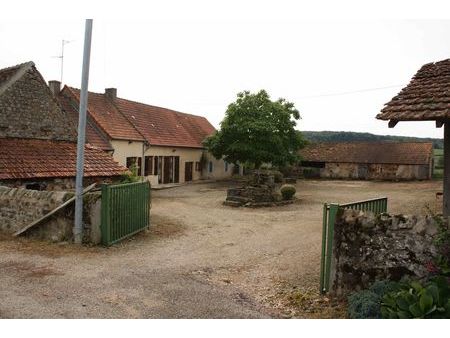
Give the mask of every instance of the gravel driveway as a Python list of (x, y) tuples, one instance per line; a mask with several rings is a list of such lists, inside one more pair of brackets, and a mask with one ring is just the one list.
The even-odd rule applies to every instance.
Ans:
[[(260, 209), (234, 208), (222, 206), (230, 182), (194, 184), (153, 192), (151, 230), (109, 248), (97, 247), (79, 247), (69, 244), (50, 244), (23, 239), (15, 240), (3, 237), (0, 242), (0, 317), (5, 318), (259, 318), (282, 317), (332, 317), (338, 314), (322, 310), (328, 300), (319, 299), (317, 295), (320, 253), (322, 205), (324, 201), (346, 202), (382, 196), (389, 197), (389, 211), (409, 213), (422, 210), (425, 205), (435, 206), (435, 193), (443, 188), (441, 182), (390, 183), (353, 181), (298, 181), (297, 188), (299, 200), (293, 205)], [(314, 310), (313, 302), (318, 304)]]

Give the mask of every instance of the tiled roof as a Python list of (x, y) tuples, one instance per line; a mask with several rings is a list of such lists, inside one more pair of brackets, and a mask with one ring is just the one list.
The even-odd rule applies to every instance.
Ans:
[(352, 143), (348, 142), (336, 143), (331, 143), (325, 142), (323, 143), (315, 143), (307, 145), (304, 149), (300, 150), (300, 155), (303, 161), (342, 163), (390, 164), (429, 164), (431, 159), (433, 147), (432, 143), (408, 142), (356, 142)]
[(206, 118), (199, 116), (187, 114), (168, 109), (131, 101), (119, 98), (113, 102), (117, 107), (139, 131), (151, 145), (203, 148), (202, 142), (205, 138), (213, 133), (215, 129)]
[[(0, 138), (0, 179), (54, 178), (72, 177), (76, 177), (76, 156), (77, 150), (76, 143), (61, 141), (26, 139)], [(118, 176), (124, 173), (127, 169), (121, 166), (116, 162), (110, 156), (100, 149), (87, 145), (85, 148), (85, 154), (84, 177), (103, 177)]]
[(450, 58), (439, 62), (426, 64), (419, 70), (406, 87), (401, 90), (401, 92), (385, 105), (380, 114), (376, 115), (378, 119), (387, 120), (411, 121), (418, 120), (436, 120), (450, 118)]
[[(101, 131), (97, 129), (97, 127), (90, 122), (88, 117), (86, 125), (86, 142), (103, 150), (108, 151), (113, 149), (106, 136), (107, 135), (103, 135)], [(72, 102), (74, 102), (68, 95), (64, 95), (62, 91), (58, 97), (58, 99), (63, 109), (67, 114), (74, 126), (78, 126), (78, 120), (79, 116), (78, 111), (73, 105)]]
[[(168, 109), (149, 105), (120, 98), (116, 98), (113, 102), (103, 94), (89, 92), (88, 101), (88, 112), (103, 131), (112, 139), (139, 140), (145, 140), (152, 145), (184, 147), (203, 148), (202, 142), (205, 138), (213, 133), (215, 129), (206, 118), (199, 116), (183, 113)], [(79, 90), (67, 86), (62, 91), (63, 95), (71, 95), (79, 101)]]
[[(89, 92), (88, 97), (88, 111), (90, 115), (100, 128), (113, 139), (119, 139), (137, 141), (143, 141), (144, 139), (142, 135), (138, 132), (106, 97), (102, 94)], [(79, 89), (77, 89), (65, 86), (61, 95), (71, 95), (79, 102), (80, 93)]]

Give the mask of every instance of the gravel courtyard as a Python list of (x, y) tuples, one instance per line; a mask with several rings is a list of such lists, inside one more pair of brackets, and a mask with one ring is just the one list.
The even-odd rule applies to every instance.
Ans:
[(306, 181), (297, 182), (297, 203), (286, 206), (260, 209), (234, 208), (223, 206), (227, 187), (234, 184), (229, 182), (194, 184), (152, 192), (151, 230), (109, 248), (97, 247), (79, 247), (69, 244), (51, 244), (23, 239), (13, 240), (4, 236), (0, 240), (0, 318), (242, 318), (335, 317), (344, 315), (335, 304), (317, 294), (320, 257), (322, 202), (348, 202), (387, 195), (389, 211), (395, 213), (422, 213), (427, 203), (433, 211), (436, 207), (435, 193), (443, 189), (440, 181), (401, 183), (350, 181)]

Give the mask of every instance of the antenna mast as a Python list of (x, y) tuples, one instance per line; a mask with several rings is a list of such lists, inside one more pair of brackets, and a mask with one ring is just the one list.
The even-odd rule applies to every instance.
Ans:
[(61, 54), (60, 56), (56, 56), (56, 57), (61, 59), (61, 70), (60, 75), (61, 75), (60, 79), (61, 85), (63, 82), (63, 76), (64, 58), (64, 48), (65, 44), (67, 44), (71, 42), (72, 41), (62, 39), (62, 45)]

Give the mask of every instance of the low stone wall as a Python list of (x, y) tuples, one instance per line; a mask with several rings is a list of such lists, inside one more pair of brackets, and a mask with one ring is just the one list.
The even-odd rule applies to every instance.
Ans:
[[(73, 192), (55, 191), (40, 191), (0, 186), (0, 231), (11, 234), (43, 216), (57, 207), (73, 196)], [(25, 235), (53, 241), (57, 242), (62, 241), (67, 241), (72, 239), (72, 229), (74, 222), (74, 204), (71, 204), (50, 217), (46, 220), (27, 231)], [(96, 244), (100, 242), (101, 200), (100, 193), (90, 193), (85, 195), (84, 199), (84, 203), (85, 239), (86, 242), (91, 242)]]
[(388, 279), (397, 280), (406, 275), (422, 278), (427, 274), (426, 265), (436, 253), (436, 249), (433, 243), (433, 236), (437, 231), (436, 221), (430, 216), (413, 216), (384, 214), (376, 216), (372, 213), (353, 210), (344, 210), (338, 217), (335, 224), (331, 278), (331, 293), (337, 295), (345, 295), (354, 291), (369, 287), (376, 280)]

